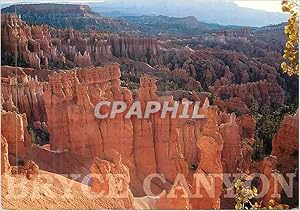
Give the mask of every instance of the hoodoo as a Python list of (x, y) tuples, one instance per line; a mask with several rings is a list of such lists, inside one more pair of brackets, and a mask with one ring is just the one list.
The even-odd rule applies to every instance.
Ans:
[[(107, 1), (88, 5), (65, 4), (18, 4), (1, 9), (1, 176), (2, 204), (4, 209), (186, 209), (281, 209), (298, 207), (299, 116), (298, 111), (298, 77), (286, 75), (281, 69), (292, 71), (287, 67), (298, 67), (289, 56), (297, 54), (286, 50), (294, 39), (294, 35), (285, 36), (295, 21), (288, 20), (289, 26), (284, 28), (284, 24), (257, 27), (225, 26), (200, 22), (191, 13), (186, 17), (172, 17), (160, 15), (157, 9), (149, 8), (152, 4), (139, 3), (156, 16), (144, 14), (142, 7), (128, 2), (126, 8), (141, 16), (127, 16), (117, 0), (112, 4)], [(182, 3), (179, 12), (192, 13), (207, 2), (197, 3), (189, 2), (189, 9)], [(214, 8), (221, 8), (218, 15), (222, 15), (234, 3), (218, 1)], [(177, 7), (179, 3), (174, 0), (168, 7), (162, 2), (160, 11)], [(252, 10), (251, 17), (261, 14), (267, 19), (271, 14)], [(238, 14), (239, 6), (235, 3), (230, 13)], [(285, 44), (286, 37), (292, 40)], [(247, 13), (248, 9), (244, 8), (242, 13)], [(293, 10), (291, 5), (285, 8)], [(198, 11), (198, 15), (207, 14)]]

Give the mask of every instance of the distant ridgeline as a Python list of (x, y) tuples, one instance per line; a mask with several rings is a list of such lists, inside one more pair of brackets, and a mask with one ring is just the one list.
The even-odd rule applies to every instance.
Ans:
[(109, 31), (114, 32), (122, 30), (126, 30), (128, 24), (122, 21), (115, 19), (108, 18), (104, 17), (97, 13), (93, 12), (89, 6), (85, 5), (78, 5), (70, 4), (66, 5), (56, 4), (21, 4), (10, 6), (1, 10), (2, 13), (16, 13), (21, 15), (22, 19), (29, 23), (38, 25), (45, 24), (57, 28), (72, 28), (77, 30), (88, 29), (95, 29), (105, 31)]
[(184, 17), (183, 18), (163, 16), (162, 15), (156, 16), (130, 16), (115, 18), (104, 17), (98, 13), (92, 11), (90, 7), (86, 5), (80, 5), (70, 4), (66, 5), (58, 4), (20, 4), (18, 5), (14, 5), (1, 9), (2, 13), (15, 13), (21, 15), (22, 19), (28, 23), (36, 25), (46, 24), (52, 27), (65, 29), (66, 28), (72, 28), (76, 30), (80, 30), (91, 29), (100, 30), (104, 32), (111, 32), (115, 33), (126, 32), (132, 32), (141, 34), (146, 36), (167, 35), (173, 35), (180, 36), (187, 35), (192, 36), (202, 34), (214, 30), (240, 28), (239, 26), (222, 26), (222, 25), (206, 23), (198, 21), (194, 16)]
[(217, 24), (206, 23), (198, 21), (194, 16), (190, 16), (181, 18), (160, 15), (158, 16), (125, 16), (120, 18), (127, 22), (136, 30), (141, 31), (145, 35), (151, 36), (152, 35), (186, 35), (193, 36), (205, 33), (214, 30), (228, 29), (235, 28), (241, 28), (237, 26), (224, 26)]

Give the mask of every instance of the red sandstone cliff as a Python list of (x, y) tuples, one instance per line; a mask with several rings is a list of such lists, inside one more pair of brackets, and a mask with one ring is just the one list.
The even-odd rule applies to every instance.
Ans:
[(47, 117), (46, 112), (44, 107), (43, 94), (43, 84), (26, 75), (19, 75), (21, 76), (14, 77), (2, 78), (1, 88), (2, 90), (2, 101), (1, 103), (4, 110), (10, 111), (14, 111), (18, 110), (19, 113), (25, 113), (28, 119), (27, 121), (31, 123), (35, 121), (45, 122)]
[(7, 173), (9, 173), (10, 170), (10, 166), (8, 158), (8, 144), (6, 138), (1, 135), (1, 175)]
[(133, 196), (129, 188), (129, 184), (130, 180), (129, 170), (122, 162), (121, 154), (113, 150), (111, 153), (110, 157), (105, 157), (105, 160), (99, 159), (101, 158), (96, 157), (90, 169), (92, 173), (92, 180), (91, 189), (93, 192), (100, 193), (103, 197), (116, 198), (122, 201), (126, 209), (131, 209), (133, 206)]
[[(50, 149), (59, 152), (68, 151), (82, 157), (91, 158), (98, 156), (108, 156), (111, 150), (118, 150), (123, 157), (123, 162), (128, 168), (132, 178), (130, 185), (135, 187), (134, 193), (143, 194), (138, 184), (150, 173), (163, 173), (168, 182), (166, 188), (171, 186), (179, 172), (187, 177), (194, 172), (193, 168), (199, 166), (198, 172), (222, 173), (222, 160), (229, 165), (235, 164), (229, 171), (239, 171), (238, 166), (235, 162), (235, 158), (229, 157), (230, 153), (223, 152), (223, 139), (226, 147), (231, 146), (233, 141), (237, 153), (241, 154), (241, 138), (250, 133), (247, 125), (241, 120), (233, 120), (234, 117), (224, 118), (218, 113), (216, 108), (209, 106), (207, 99), (199, 112), (206, 115), (206, 119), (199, 120), (172, 118), (168, 111), (166, 118), (161, 119), (159, 114), (151, 114), (149, 119), (138, 119), (134, 117), (125, 120), (124, 115), (119, 115), (114, 119), (96, 120), (93, 109), (96, 103), (102, 100), (124, 100), (130, 106), (134, 99), (130, 91), (120, 86), (120, 71), (118, 65), (109, 65), (104, 67), (92, 68), (84, 68), (72, 71), (49, 74), (49, 82), (43, 83), (34, 82), (31, 86), (31, 96), (39, 92), (42, 97), (41, 104), (37, 104), (41, 110), (45, 110), (48, 130), (50, 134)], [(137, 97), (142, 102), (143, 110), (148, 101), (157, 100), (161, 102), (168, 101), (173, 102), (172, 97), (157, 97), (155, 80), (145, 76), (141, 81)], [(211, 161), (210, 147), (205, 145), (212, 141), (220, 145), (217, 151), (218, 155), (214, 155), (215, 162)], [(204, 206), (219, 208), (219, 195), (215, 199)], [(37, 120), (41, 116), (30, 113), (29, 119)], [(4, 106), (13, 108), (14, 104), (9, 99)], [(227, 138), (228, 134), (236, 134), (236, 138)], [(146, 154), (145, 159), (141, 159), (141, 153)], [(113, 132), (113, 128), (118, 128), (118, 133)], [(37, 92), (36, 86), (40, 87), (41, 91)], [(179, 111), (183, 109), (181, 104)], [(193, 112), (192, 106), (189, 112)], [(194, 182), (189, 179), (190, 184)], [(221, 189), (218, 185), (219, 193)], [(224, 125), (220, 124), (220, 120)]]
[[(96, 104), (97, 99), (125, 100), (129, 105), (133, 100), (127, 89), (122, 89), (117, 79), (119, 75), (117, 66), (107, 66), (95, 72), (92, 69), (80, 70), (76, 74), (55, 74), (49, 76), (50, 80), (45, 91), (45, 102), (47, 113), (51, 113), (48, 125), (50, 133), (54, 138), (49, 141), (53, 150), (62, 150), (69, 149), (74, 153), (83, 156), (95, 156), (102, 153), (107, 156), (107, 152), (114, 149), (120, 152), (123, 158), (124, 162), (129, 168), (132, 178), (141, 179), (150, 173), (158, 172), (163, 173), (168, 181), (173, 182), (178, 173), (182, 173), (187, 176), (193, 165), (198, 166), (200, 149), (198, 149), (196, 139), (201, 147), (203, 142), (202, 156), (200, 160), (201, 168), (196, 172), (201, 172), (222, 173), (221, 155), (222, 147), (217, 151), (219, 156), (213, 156), (216, 160), (216, 166), (210, 164), (210, 157), (205, 158), (204, 153), (210, 156), (210, 150), (205, 147), (206, 140), (212, 140), (217, 143), (223, 139), (219, 131), (217, 111), (213, 108), (209, 108), (208, 101), (205, 102), (201, 112), (207, 115), (207, 119), (203, 122), (205, 126), (196, 121), (189, 121), (177, 119), (171, 119), (169, 113), (166, 119), (160, 119), (159, 114), (155, 114), (151, 115), (149, 120), (141, 120), (136, 118), (126, 119), (122, 115), (118, 115), (116, 119), (96, 120), (92, 118), (88, 121), (78, 119), (77, 123), (71, 124), (75, 116), (65, 116), (67, 125), (59, 126), (65, 121), (59, 121), (64, 114), (58, 112), (68, 110), (73, 106), (73, 96), (77, 96), (78, 107), (86, 102), (89, 108), (80, 116), (89, 119), (88, 116), (92, 115), (93, 99)], [(142, 103), (142, 105), (151, 100), (164, 100), (156, 95), (156, 91), (155, 80), (146, 77), (141, 79), (141, 86), (138, 94), (138, 98)], [(82, 147), (82, 138), (76, 142), (75, 130), (81, 133), (90, 128), (96, 127), (98, 121), (99, 126), (87, 134), (90, 138), (84, 143), (91, 143)], [(215, 207), (219, 207), (220, 194), (215, 199), (204, 206), (208, 208)], [(229, 120), (228, 126), (235, 124), (235, 130), (228, 128), (228, 134), (235, 132), (239, 138), (240, 129), (235, 123), (229, 123), (235, 120)], [(237, 152), (241, 154), (241, 138), (228, 139), (228, 141), (235, 141), (237, 148)], [(85, 100), (80, 100), (81, 92), (77, 87), (89, 87), (83, 89), (86, 96)], [(68, 86), (65, 87), (62, 79), (68, 75), (70, 82)], [(103, 78), (97, 82), (98, 74), (107, 74), (107, 81)], [(234, 159), (223, 157), (231, 164), (233, 164)], [(91, 85), (95, 85), (100, 88), (97, 92), (93, 89)], [(118, 133), (113, 133), (112, 128), (120, 128)], [(141, 151), (145, 156), (146, 159), (140, 159)], [(79, 121), (82, 125), (83, 131), (78, 127)], [(237, 165), (230, 171), (238, 171)], [(80, 147), (87, 150), (80, 150), (74, 146)], [(221, 186), (218, 186), (219, 194), (221, 193)], [(52, 121), (53, 118), (57, 118), (56, 122)], [(131, 183), (137, 183), (134, 179)], [(97, 135), (99, 130), (101, 136)], [(89, 149), (97, 150), (91, 152)], [(67, 131), (60, 131), (61, 128)], [(57, 107), (57, 110), (51, 110)], [(99, 140), (93, 142), (90, 140)], [(50, 101), (56, 99), (56, 101)]]
[(292, 116), (289, 115), (285, 116), (282, 122), (281, 126), (279, 130), (275, 136), (272, 141), (272, 155), (279, 157), (282, 157), (291, 155), (297, 152), (299, 144), (298, 143), (298, 137), (299, 121), (298, 123), (299, 117), (299, 111), (297, 111), (297, 113)]
[[(44, 110), (48, 129), (50, 136), (50, 149), (59, 154), (67, 151), (82, 158), (91, 160), (97, 157), (92, 172), (102, 169), (105, 173), (114, 174), (117, 165), (110, 156), (112, 150), (118, 151), (122, 157), (122, 168), (131, 179), (127, 181), (135, 195), (142, 195), (141, 182), (149, 173), (162, 173), (167, 180), (166, 184), (154, 184), (153, 190), (160, 192), (162, 188), (166, 188), (170, 191), (178, 174), (183, 174), (195, 192), (195, 181), (192, 176), (200, 173), (204, 175), (203, 181), (212, 179), (211, 174), (233, 173), (242, 171), (247, 172), (252, 161), (251, 157), (255, 123), (249, 114), (244, 114), (237, 117), (233, 114), (218, 111), (217, 107), (209, 105), (208, 99), (204, 101), (199, 113), (205, 114), (205, 118), (200, 120), (171, 118), (171, 112), (167, 113), (166, 118), (160, 119), (160, 111), (156, 114), (151, 114), (149, 119), (140, 119), (133, 117), (126, 119), (123, 114), (118, 114), (115, 119), (97, 120), (94, 115), (94, 108), (97, 102), (104, 100), (112, 102), (116, 100), (125, 101), (129, 107), (135, 99), (141, 101), (143, 111), (147, 102), (155, 100), (162, 102), (166, 101), (175, 102), (171, 96), (157, 96), (156, 80), (149, 77), (141, 77), (140, 86), (136, 96), (132, 95), (131, 91), (121, 86), (120, 81), (120, 70), (117, 64), (100, 67), (82, 68), (65, 72), (53, 73), (49, 75), (49, 81), (42, 83), (33, 80), (27, 76), (15, 78), (3, 79), (5, 89), (2, 106), (11, 111), (20, 110), (22, 95), (13, 95), (27, 89), (27, 98), (33, 99), (39, 94), (41, 101), (30, 101), (29, 109), (21, 110), (29, 114), (28, 120), (39, 120), (43, 115), (39, 114), (35, 115), (33, 111)], [(15, 152), (14, 148), (23, 149), (28, 142), (24, 142), (26, 123), (26, 117), (19, 114), (4, 111), (2, 115), (5, 120), (17, 122), (16, 126), (18, 133), (13, 133), (6, 126), (2, 127), (2, 133), (7, 140), (9, 153), (23, 158), (25, 150)], [(215, 197), (209, 198), (204, 186), (199, 186), (205, 196), (201, 199), (186, 199), (173, 204), (171, 200), (161, 199), (159, 206), (173, 208), (183, 207), (202, 208), (220, 208), (220, 204), (222, 189), (222, 175), (215, 184)], [(15, 88), (13, 80), (18, 80), (24, 85)], [(18, 103), (14, 102), (12, 96), (16, 96)], [(179, 105), (179, 111), (183, 110), (183, 105)], [(189, 111), (190, 114), (194, 108), (193, 104)], [(94, 189), (98, 186), (95, 181)], [(114, 131), (118, 127), (118, 134)], [(12, 133), (18, 137), (12, 137)]]
[(294, 172), (297, 167), (298, 169), (298, 162), (295, 158), (295, 157), (298, 153), (299, 143), (299, 110), (297, 110), (296, 114), (292, 115), (294, 116), (289, 115), (285, 116), (281, 124), (281, 126), (277, 133), (273, 138), (272, 143), (272, 152), (271, 154), (277, 157), (278, 161), (277, 168), (283, 173), (290, 173)]
[(284, 92), (282, 88), (276, 83), (270, 83), (266, 81), (260, 81), (253, 83), (249, 83), (238, 85), (227, 85), (221, 86), (217, 89), (215, 91), (216, 99), (220, 98), (223, 100), (227, 100), (230, 98), (237, 97), (247, 104), (250, 107), (252, 103), (256, 101), (259, 105), (266, 105), (268, 106), (272, 104), (281, 105), (283, 105), (285, 97), (284, 96)]
[(16, 55), (16, 51), (21, 59), (27, 63), (31, 67), (36, 69), (49, 68), (49, 62), (62, 66), (66, 65), (83, 67), (87, 67), (93, 64), (97, 65), (112, 58), (113, 56), (121, 58), (129, 58), (147, 62), (158, 63), (158, 55), (160, 48), (156, 39), (154, 38), (124, 37), (113, 36), (109, 37), (92, 32), (85, 33), (69, 29), (65, 30), (55, 29), (44, 25), (42, 26), (30, 26), (28, 25), (18, 17), (13, 15), (2, 15), (1, 27), (3, 28), (2, 33), (2, 45), (5, 49), (4, 54), (9, 55)]
[(1, 111), (1, 120), (6, 123), (1, 125), (1, 134), (6, 138), (8, 145), (8, 152), (13, 155), (19, 160), (23, 160), (25, 156), (25, 139), (24, 135), (26, 130), (27, 125), (24, 124), (23, 120), (23, 116), (16, 113), (3, 111), (2, 113)]

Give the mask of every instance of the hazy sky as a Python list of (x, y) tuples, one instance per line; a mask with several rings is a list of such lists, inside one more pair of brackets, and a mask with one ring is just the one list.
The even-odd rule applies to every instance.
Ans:
[[(281, 12), (281, 0), (233, 0), (235, 3), (242, 7), (246, 7), (256, 9), (264, 10), (274, 12)], [(100, 2), (104, 0), (58, 0), (54, 1), (48, 0), (2, 0), (1, 3), (11, 3), (30, 2), (35, 2), (39, 3), (52, 2), (52, 3), (57, 2), (64, 2), (77, 3), (96, 2)], [(223, 0), (226, 1), (231, 1), (229, 0)], [(210, 0), (205, 0), (208, 1)], [(129, 1), (131, 0), (127, 0)], [(173, 0), (175, 1), (177, 0)]]
[(235, 3), (242, 7), (246, 7), (256, 9), (262, 9), (267, 11), (276, 12), (282, 12), (281, 7), (281, 0), (245, 0), (234, 0)]

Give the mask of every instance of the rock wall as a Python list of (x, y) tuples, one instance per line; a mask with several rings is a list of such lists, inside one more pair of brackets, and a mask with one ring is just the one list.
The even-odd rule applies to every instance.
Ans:
[[(147, 77), (142, 77), (137, 95), (133, 96), (129, 90), (120, 86), (120, 71), (118, 65), (109, 65), (104, 67), (94, 68), (84, 68), (63, 73), (54, 73), (49, 76), (49, 82), (44, 85), (44, 99), (47, 116), (48, 129), (50, 134), (50, 149), (57, 151), (67, 150), (82, 157), (109, 156), (110, 150), (117, 150), (122, 156), (123, 162), (129, 169), (132, 179), (131, 184), (142, 180), (151, 173), (163, 173), (170, 186), (180, 172), (188, 178), (201, 165), (197, 171), (209, 173), (222, 173), (222, 159), (232, 166), (228, 171), (238, 172), (238, 165), (234, 164), (236, 159), (231, 152), (223, 151), (223, 139), (226, 148), (234, 145), (237, 154), (242, 154), (242, 140), (249, 129), (239, 117), (237, 121), (235, 115), (227, 116), (221, 121), (222, 116), (218, 112), (217, 107), (210, 107), (207, 98), (200, 109), (200, 114), (204, 114), (206, 118), (197, 120), (189, 118), (183, 119), (177, 118), (171, 118), (171, 112), (167, 113), (165, 118), (160, 118), (161, 111), (150, 115), (149, 119), (139, 119), (134, 116), (129, 119), (124, 118), (124, 114), (118, 114), (116, 118), (99, 120), (94, 117), (94, 108), (97, 102), (104, 100), (113, 101), (125, 101), (129, 107), (135, 100), (140, 100), (143, 112), (146, 107), (146, 103), (150, 101), (157, 101), (161, 103), (168, 101), (173, 105), (174, 101), (172, 97), (164, 96), (160, 97), (156, 95), (157, 88), (155, 79)], [(204, 206), (218, 208), (220, 195), (218, 190), (215, 199)], [(184, 98), (179, 107), (178, 116), (183, 110)], [(189, 107), (188, 113), (192, 114), (194, 105)], [(142, 194), (142, 190), (138, 189), (134, 192)], [(209, 147), (213, 142), (217, 145)], [(230, 136), (235, 133), (234, 139)], [(215, 157), (212, 161), (210, 156)], [(219, 149), (214, 153), (216, 147)], [(117, 133), (114, 128), (118, 128)]]
[[(299, 108), (294, 115), (287, 115), (285, 116), (277, 133), (273, 138), (272, 143), (272, 150), (271, 154), (277, 157), (277, 169), (283, 174), (287, 173), (291, 173), (295, 172), (299, 165), (296, 156), (298, 155), (299, 151)], [(298, 192), (298, 184), (294, 184), (294, 191)]]
[(298, 140), (299, 120), (299, 111), (297, 111), (297, 113), (292, 116), (289, 115), (285, 116), (281, 124), (280, 128), (275, 136), (272, 141), (272, 155), (277, 156), (275, 157), (281, 158), (279, 157), (289, 156), (298, 152), (299, 145)]
[(75, 54), (74, 63), (78, 66), (80, 67), (91, 66), (91, 58), (89, 53), (85, 51), (83, 55), (82, 56), (81, 52), (78, 52), (78, 54)]
[(183, 189), (185, 188), (179, 185), (175, 186), (175, 185), (170, 188), (170, 189), (163, 197), (159, 198), (159, 199), (156, 205), (155, 209), (162, 210), (168, 210), (172, 209), (177, 210), (187, 210), (191, 209), (190, 201), (189, 199), (181, 189)]
[[(218, 124), (218, 117), (216, 107), (208, 107), (204, 108), (204, 112), (207, 117), (207, 121), (203, 129), (202, 135), (197, 141), (197, 147), (199, 148), (200, 160), (199, 165), (195, 173), (196, 177), (194, 177), (192, 188), (194, 194), (197, 191), (201, 192), (202, 198), (191, 198), (192, 209), (220, 209), (220, 198), (222, 191), (222, 186), (223, 180), (222, 176), (223, 170), (222, 163), (221, 154), (223, 147), (224, 142), (219, 129)], [(208, 185), (203, 181), (208, 181), (212, 188), (208, 188)], [(214, 175), (219, 175), (219, 177), (215, 177)], [(198, 176), (200, 179), (196, 180)]]
[(221, 86), (216, 90), (215, 91), (215, 96), (220, 98), (223, 100), (235, 97), (239, 98), (249, 106), (251, 106), (252, 103), (256, 101), (259, 105), (268, 105), (266, 106), (275, 105), (283, 105), (285, 97), (284, 96), (284, 92), (282, 88), (276, 83), (270, 83), (266, 81), (258, 81), (258, 82), (242, 84), (240, 85), (227, 85)]
[(28, 119), (27, 121), (30, 123), (37, 121), (44, 122), (46, 121), (47, 117), (44, 105), (43, 96), (43, 83), (37, 81), (26, 75), (19, 75), (15, 77), (2, 78), (1, 89), (2, 90), (1, 97), (1, 103), (4, 110), (9, 111), (17, 111), (20, 113), (25, 113)]
[(1, 175), (4, 174), (9, 173), (10, 169), (10, 166), (8, 158), (8, 145), (7, 141), (5, 137), (1, 135)]
[(114, 56), (119, 57), (132, 58), (130, 59), (138, 60), (142, 58), (148, 57), (149, 61), (151, 56), (157, 56), (159, 52), (159, 48), (157, 40), (154, 38), (148, 38), (130, 37), (126, 37), (112, 36), (110, 39), (111, 44), (112, 48), (112, 52)]
[(1, 120), (6, 123), (5, 124), (1, 124), (1, 132), (2, 136), (4, 136), (7, 141), (8, 145), (8, 152), (13, 155), (18, 159), (16, 160), (23, 160), (25, 156), (25, 138), (24, 136), (27, 125), (24, 124), (23, 119), (23, 115), (11, 112), (2, 111), (1, 114)]
[(7, 15), (2, 15), (1, 25), (3, 29), (1, 43), (5, 50), (4, 54), (17, 56), (31, 67), (38, 69), (41, 69), (42, 65), (45, 67), (45, 60), (56, 56), (56, 50), (54, 46), (53, 47), (49, 41), (50, 37), (49, 29), (45, 26), (29, 26), (17, 16), (11, 14)]
[(220, 133), (223, 138), (224, 142), (224, 146), (222, 152), (222, 158), (224, 162), (224, 173), (231, 173), (235, 172), (236, 173), (240, 167), (240, 163), (242, 159), (241, 144), (242, 146), (242, 139), (239, 133), (239, 126), (238, 128), (236, 117), (234, 113), (230, 115), (230, 121), (220, 125)]
[[(208, 98), (200, 105), (199, 113), (205, 115), (204, 119), (179, 118), (188, 99), (182, 99), (177, 116), (171, 119), (172, 113), (168, 111), (165, 118), (160, 118), (161, 111), (150, 115), (149, 119), (140, 119), (134, 116), (129, 119), (125, 118), (123, 114), (117, 114), (116, 118), (99, 120), (95, 118), (94, 111), (95, 105), (100, 101), (125, 101), (128, 107), (136, 100), (140, 100), (144, 112), (148, 101), (157, 101), (161, 104), (167, 100), (172, 106), (174, 102), (173, 96), (157, 96), (156, 79), (146, 76), (141, 78), (139, 89), (135, 95), (129, 90), (121, 86), (120, 79), (121, 74), (118, 64), (113, 64), (102, 67), (81, 68), (65, 72), (51, 73), (48, 77), (49, 82), (39, 82), (22, 76), (18, 79), (24, 82), (21, 89), (28, 87), (30, 99), (38, 95), (40, 100), (29, 105), (39, 105), (32, 110), (45, 109), (46, 120), (43, 115), (33, 115), (30, 110), (30, 121), (39, 128), (43, 127), (50, 132), (50, 150), (57, 152), (67, 151), (85, 159), (93, 159), (97, 157), (101, 160), (108, 158), (113, 150), (118, 151), (122, 157), (122, 163), (127, 166), (131, 177), (130, 184), (135, 195), (144, 195), (141, 182), (149, 173), (162, 173), (167, 180), (166, 184), (160, 184), (155, 182), (154, 189), (159, 191), (163, 188), (171, 188), (178, 174), (182, 174), (193, 187), (194, 182), (192, 178), (193, 174), (200, 173), (205, 175), (204, 180), (210, 181), (212, 173), (221, 174), (225, 172), (240, 172), (240, 163), (236, 162), (236, 157), (232, 155), (232, 150), (226, 150), (233, 147), (235, 154), (240, 156), (241, 163), (248, 158), (243, 153), (249, 152), (248, 148), (243, 148), (245, 140), (253, 138), (254, 134), (254, 125), (249, 115), (243, 115), (239, 117), (219, 112), (217, 107), (209, 105)], [(212, 199), (206, 194), (203, 199), (188, 202), (192, 208), (220, 208), (220, 203), (222, 176), (216, 183), (216, 195)], [(9, 79), (5, 93), (3, 106), (10, 110), (19, 109), (9, 96), (13, 96), (12, 78)], [(27, 145), (24, 127), (18, 140), (23, 140), (22, 147)], [(191, 115), (195, 106), (193, 101), (187, 112)], [(20, 123), (26, 124), (26, 118), (19, 118)], [(108, 161), (100, 161), (101, 165), (106, 165)], [(171, 205), (168, 201), (160, 203)], [(222, 162), (226, 164), (223, 169)], [(19, 95), (15, 98), (19, 100)]]
[(1, 24), (3, 29), (1, 42), (7, 56), (11, 55), (15, 56), (17, 51), (20, 58), (31, 67), (38, 69), (51, 68), (52, 64), (63, 67), (67, 65), (71, 67), (76, 66), (83, 67), (87, 67), (91, 65), (97, 65), (109, 61), (112, 57), (125, 58), (129, 58), (147, 62), (157, 63), (158, 59), (158, 55), (160, 48), (155, 38), (144, 38), (127, 36), (125, 37), (119, 37), (115, 35), (109, 36), (101, 33), (89, 32), (85, 33), (68, 29), (64, 30), (56, 29), (46, 26), (29, 26), (17, 16), (13, 15), (7, 15), (3, 14)]
[[(103, 197), (115, 198), (122, 201), (126, 209), (132, 209), (133, 205), (133, 196), (129, 188), (130, 177), (129, 173), (129, 169), (122, 163), (122, 159), (121, 154), (113, 150), (112, 149), (110, 156), (105, 158), (105, 160), (103, 160), (98, 157), (95, 158), (93, 163), (90, 169), (92, 173), (92, 178), (91, 189), (93, 192), (100, 193)], [(122, 184), (119, 186), (116, 184)]]
[(40, 70), (32, 68), (26, 68), (10, 66), (1, 66), (1, 77), (3, 78), (7, 78), (11, 77), (12, 78), (18, 76), (29, 76), (32, 78), (36, 79), (41, 82), (43, 81), (47, 81), (48, 79), (48, 73), (49, 75), (51, 71), (47, 70)]
[(262, 183), (258, 188), (258, 191), (261, 191), (263, 183), (264, 186), (268, 185), (267, 193), (266, 194), (263, 198), (262, 203), (265, 207), (269, 207), (270, 200), (272, 200), (276, 203), (280, 203), (281, 202), (281, 198), (282, 186), (277, 183), (282, 183), (283, 181), (283, 177), (280, 173), (279, 175), (278, 172), (276, 168), (277, 164), (277, 159), (276, 157), (271, 155), (272, 156), (265, 157), (259, 164), (259, 172), (263, 174), (266, 177), (262, 177)]
[[(31, 35), (30, 28), (27, 24), (18, 17), (13, 15), (3, 15), (2, 14), (1, 19), (2, 36), (1, 41), (2, 46), (8, 53), (12, 53), (14, 54), (17, 48), (24, 51), (19, 51), (20, 55), (23, 56), (28, 53), (28, 49), (24, 48), (25, 46), (24, 44), (28, 41), (27, 37)], [(17, 45), (17, 39), (20, 44), (20, 46)]]
[[(114, 76), (113, 71), (119, 71), (116, 69), (105, 67), (107, 68), (97, 68), (92, 71), (79, 72), (77, 77), (74, 71), (72, 72), (53, 74), (49, 76), (49, 83), (45, 84), (44, 96), (45, 106), (48, 116), (48, 129), (51, 136), (50, 141), (51, 149), (61, 151), (66, 150), (70, 150), (75, 153), (82, 156), (95, 156), (101, 152), (103, 152), (103, 146), (101, 134), (93, 112), (94, 105), (91, 103), (91, 98), (100, 101), (102, 96), (100, 94), (100, 88), (96, 88), (95, 92), (89, 89), (91, 93), (90, 98), (88, 92), (88, 86), (93, 86), (92, 80), (101, 87), (113, 80)], [(81, 84), (80, 80), (86, 82)], [(98, 95), (93, 94), (98, 91)], [(105, 77), (99, 77), (103, 75)]]
[(218, 106), (220, 109), (220, 110), (224, 111), (228, 113), (235, 112), (239, 114), (250, 114), (250, 110), (246, 104), (246, 103), (241, 100), (240, 98), (236, 97), (231, 98), (227, 100), (223, 100), (219, 97), (216, 97), (214, 100), (214, 104)]

